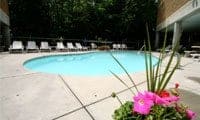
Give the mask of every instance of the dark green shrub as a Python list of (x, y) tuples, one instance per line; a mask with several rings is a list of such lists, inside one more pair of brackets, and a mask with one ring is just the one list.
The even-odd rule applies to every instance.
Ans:
[(116, 120), (132, 120), (127, 118), (133, 117), (132, 116), (133, 114), (132, 110), (133, 108), (133, 102), (129, 101), (128, 100), (125, 104), (121, 105), (121, 107), (120, 108), (115, 110), (114, 112), (113, 119)]

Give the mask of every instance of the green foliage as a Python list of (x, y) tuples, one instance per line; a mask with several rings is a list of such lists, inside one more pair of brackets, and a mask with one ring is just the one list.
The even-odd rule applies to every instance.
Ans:
[[(120, 67), (120, 69), (121, 67), (124, 72), (125, 72), (129, 79), (132, 83), (137, 92), (139, 92), (139, 91), (136, 84), (126, 69), (117, 59), (118, 58), (115, 58), (112, 54), (111, 52), (111, 55), (113, 58), (117, 63)], [(111, 71), (110, 71), (119, 81), (120, 79), (121, 84), (122, 82), (127, 88), (128, 86), (128, 84), (127, 86), (125, 82), (123, 82), (123, 81), (120, 77)], [(130, 88), (130, 90), (134, 95), (134, 93)]]
[(78, 38), (89, 37), (93, 39), (95, 38), (95, 36), (110, 40), (120, 40), (126, 38), (131, 38), (136, 36), (138, 31), (139, 38), (143, 40), (144, 34), (143, 26), (146, 20), (150, 22), (148, 23), (152, 23), (152, 29), (155, 28), (156, 14), (156, 4), (151, 0), (145, 1), (147, 0), (27, 0), (9, 0), (10, 5), (11, 21), (11, 26), (15, 34), (26, 33), (26, 35), (35, 34), (55, 34), (56, 37), (61, 36), (72, 38)]
[(50, 19), (48, 19), (47, 10), (45, 6), (42, 6), (43, 2), (44, 1), (38, 0), (8, 0), (9, 4), (10, 17), (11, 27), (11, 31), (14, 35), (16, 34), (20, 36), (24, 36), (35, 35), (45, 34), (46, 35), (50, 29)]
[(166, 107), (158, 105), (154, 105), (152, 108), (152, 109), (149, 115), (146, 116), (146, 119), (149, 120), (187, 120), (186, 114), (184, 113), (180, 113), (174, 108), (176, 107)]
[[(164, 52), (166, 41), (167, 35), (165, 35), (165, 37), (163, 45), (162, 51), (159, 56), (159, 60), (157, 64), (157, 66), (153, 66), (152, 63), (152, 58), (151, 47), (149, 35), (148, 26), (146, 25), (148, 40), (147, 46), (146, 44), (145, 47), (145, 61), (146, 69), (147, 85), (148, 91), (150, 91), (154, 92), (159, 93), (165, 89), (171, 78), (175, 71), (178, 67), (180, 62), (180, 56), (178, 52), (177, 54), (177, 51), (179, 44), (178, 45), (179, 41), (178, 39), (177, 42), (173, 48), (172, 51), (169, 56), (169, 60), (166, 67), (164, 68), (161, 67), (162, 63), (165, 58), (165, 54), (167, 54)], [(177, 58), (175, 66), (171, 66), (175, 55), (177, 56)], [(147, 47), (148, 45), (148, 53), (147, 50), (146, 45)], [(170, 71), (170, 66), (173, 69), (171, 70)], [(162, 70), (160, 69), (164, 69), (163, 72), (161, 72)]]
[(127, 101), (125, 104), (121, 105), (122, 106), (118, 109), (114, 111), (113, 119), (116, 120), (132, 120), (128, 118), (132, 117), (133, 113), (132, 110), (133, 106), (133, 102)]
[(176, 107), (166, 107), (158, 105), (154, 105), (151, 110), (149, 114), (147, 115), (142, 115), (135, 113), (133, 113), (133, 102), (127, 101), (126, 103), (120, 106), (120, 108), (116, 109), (114, 113), (113, 118), (115, 120), (187, 120), (186, 114), (184, 113), (179, 112), (174, 108)]

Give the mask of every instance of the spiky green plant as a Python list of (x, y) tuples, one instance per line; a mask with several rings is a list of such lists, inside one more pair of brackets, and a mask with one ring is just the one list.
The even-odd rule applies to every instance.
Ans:
[[(111, 52), (111, 55), (113, 58), (118, 64), (126, 74), (131, 82), (132, 82), (133, 86), (136, 90), (138, 93), (139, 91), (136, 84), (126, 69), (118, 60), (116, 57), (115, 58)], [(133, 91), (132, 92), (131, 88), (129, 88), (127, 84), (124, 82), (123, 81), (119, 76), (111, 71), (110, 72), (122, 83), (135, 95)]]
[[(170, 58), (168, 62), (166, 68), (165, 66), (164, 71), (165, 72), (161, 73), (162, 65), (161, 67), (163, 60), (164, 60), (166, 55), (165, 50), (167, 35), (167, 30), (166, 28), (165, 36), (162, 49), (159, 56), (158, 62), (156, 65), (156, 66), (152, 64), (152, 55), (150, 39), (149, 35), (148, 26), (149, 25), (146, 25), (147, 35), (147, 46), (146, 43), (144, 44), (145, 58), (146, 71), (147, 87), (148, 91), (159, 93), (165, 89), (175, 71), (179, 65), (180, 61), (180, 57), (177, 57), (177, 61), (175, 65), (175, 66), (172, 67), (172, 70), (170, 70), (170, 67), (174, 58), (175, 55), (178, 55), (177, 50), (179, 46), (179, 42), (177, 39), (177, 42), (173, 48), (170, 56), (168, 57)], [(124, 66), (111, 54), (111, 55), (113, 58), (124, 71), (135, 88), (138, 93), (139, 91), (134, 81), (129, 74)], [(128, 88), (129, 88), (127, 84), (116, 74), (111, 71), (110, 71), (116, 78)], [(133, 94), (134, 94), (132, 90), (130, 89)], [(147, 47), (148, 45), (148, 49), (147, 51)]]
[[(152, 54), (149, 34), (148, 30), (148, 26), (146, 25), (148, 40), (147, 38), (148, 46), (148, 51), (147, 53), (147, 48), (145, 43), (145, 61), (146, 69), (147, 85), (148, 91), (156, 92), (159, 93), (165, 89), (171, 78), (178, 66), (179, 66), (180, 60), (179, 54), (177, 52), (179, 45), (179, 41), (178, 39), (175, 45), (172, 50), (170, 57), (169, 55), (169, 60), (166, 67), (164, 68), (164, 72), (161, 74), (160, 72), (162, 68), (161, 64), (165, 58), (165, 48), (166, 44), (167, 34), (165, 34), (165, 36), (162, 49), (160, 53), (158, 62), (156, 66), (153, 66), (152, 63)], [(170, 66), (172, 65), (172, 61), (173, 61), (175, 55), (179, 56), (177, 58), (177, 60), (175, 66), (172, 67), (172, 70), (170, 70)], [(167, 33), (167, 28), (166, 31), (165, 33)]]
[[(159, 94), (165, 89), (175, 71), (179, 66), (180, 60), (180, 55), (176, 52), (179, 47), (179, 43), (178, 39), (177, 42), (169, 55), (169, 61), (168, 61), (166, 66), (164, 68), (162, 65), (165, 58), (167, 54), (165, 52), (165, 48), (166, 44), (167, 34), (165, 34), (165, 36), (163, 46), (161, 51), (159, 57), (157, 64), (155, 65), (152, 64), (152, 55), (150, 39), (148, 30), (148, 26), (146, 26), (147, 32), (147, 44), (146, 42), (144, 46), (145, 56), (146, 73), (147, 83), (147, 87), (148, 91), (155, 92), (153, 93)], [(155, 104), (151, 109), (151, 111), (146, 115), (136, 113), (138, 112), (133, 112), (134, 101), (132, 102), (129, 101), (123, 104), (120, 102), (122, 104), (120, 108), (116, 109), (113, 115), (113, 119), (116, 120), (188, 120), (186, 109), (185, 107), (179, 106), (180, 110), (177, 110), (177, 103), (171, 106), (167, 106), (157, 105)], [(127, 75), (135, 88), (136, 88), (137, 92), (139, 91), (135, 83), (127, 71), (119, 61), (111, 54), (111, 55), (114, 59), (124, 71)], [(129, 88), (127, 84), (117, 75), (115, 73), (111, 72), (116, 78), (122, 82), (125, 86)], [(175, 65), (171, 67), (172, 64), (175, 57), (173, 56), (177, 55), (177, 60)], [(119, 99), (118, 96), (117, 99)]]

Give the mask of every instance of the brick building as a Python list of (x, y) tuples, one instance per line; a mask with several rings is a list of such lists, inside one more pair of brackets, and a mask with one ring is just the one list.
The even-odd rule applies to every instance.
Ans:
[(10, 38), (10, 31), (9, 27), (10, 25), (9, 16), (8, 1), (6, 0), (0, 0), (0, 51), (1, 51), (6, 48), (8, 48), (8, 47), (10, 43), (9, 44)]
[[(160, 35), (165, 31), (166, 27), (169, 33), (170, 32), (172, 33), (171, 44), (174, 45), (176, 41), (180, 39), (184, 34), (189, 33), (191, 37), (191, 34), (196, 34), (198, 31), (198, 36), (200, 33), (199, 34), (200, 28), (200, 0), (160, 0), (160, 2), (158, 8), (157, 26), (156, 39), (155, 43), (155, 47), (158, 47), (160, 39)], [(190, 39), (190, 37), (187, 37), (187, 39)], [(199, 39), (200, 41), (200, 38), (198, 38)]]

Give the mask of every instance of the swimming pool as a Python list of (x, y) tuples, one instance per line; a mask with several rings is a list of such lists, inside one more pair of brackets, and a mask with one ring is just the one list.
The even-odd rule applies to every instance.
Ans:
[[(34, 71), (41, 72), (57, 74), (68, 75), (84, 75), (88, 76), (107, 75), (111, 75), (110, 71), (111, 71), (117, 74), (123, 74), (124, 72), (110, 54), (110, 52), (103, 52), (99, 51), (101, 52), (96, 52), (80, 54), (73, 54), (55, 55), (40, 57), (29, 60), (24, 63), (24, 67), (30, 69)], [(138, 72), (146, 70), (145, 69), (145, 63), (144, 54), (142, 53), (138, 54), (137, 51), (114, 51), (112, 52), (111, 52), (120, 62), (127, 70), (130, 73)], [(152, 56), (152, 60), (154, 65), (156, 64), (158, 60), (156, 57)]]

